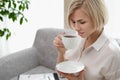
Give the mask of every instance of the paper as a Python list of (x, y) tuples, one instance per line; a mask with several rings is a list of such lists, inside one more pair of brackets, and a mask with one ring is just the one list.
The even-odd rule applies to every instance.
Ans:
[(55, 80), (53, 73), (47, 73), (45, 74), (30, 74), (32, 75), (26, 74), (22, 74), (19, 76), (19, 80)]

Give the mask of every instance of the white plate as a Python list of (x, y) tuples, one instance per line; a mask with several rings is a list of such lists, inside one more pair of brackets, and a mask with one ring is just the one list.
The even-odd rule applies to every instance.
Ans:
[(82, 62), (72, 61), (65, 61), (63, 62), (62, 62), (56, 65), (56, 69), (61, 72), (66, 73), (76, 73), (82, 71), (84, 68), (84, 64), (80, 63)]

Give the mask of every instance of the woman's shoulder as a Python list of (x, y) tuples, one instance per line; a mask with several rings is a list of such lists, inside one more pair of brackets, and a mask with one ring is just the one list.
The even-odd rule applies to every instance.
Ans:
[(109, 52), (114, 53), (119, 53), (120, 56), (120, 39), (115, 39), (117, 38), (112, 37), (106, 33), (104, 32), (103, 32), (105, 37), (103, 38), (106, 38), (106, 43), (105, 43), (107, 48), (105, 49)]
[(113, 54), (118, 56), (119, 55), (120, 57), (120, 47), (117, 41), (115, 40), (117, 39), (109, 38), (108, 41), (108, 48), (107, 48), (109, 53), (113, 53)]

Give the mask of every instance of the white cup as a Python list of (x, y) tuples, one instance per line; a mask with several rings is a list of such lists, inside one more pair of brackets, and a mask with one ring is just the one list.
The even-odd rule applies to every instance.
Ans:
[(64, 35), (62, 37), (62, 41), (66, 49), (74, 49), (79, 45), (80, 39), (79, 34), (78, 36), (77, 31), (73, 30), (66, 30)]

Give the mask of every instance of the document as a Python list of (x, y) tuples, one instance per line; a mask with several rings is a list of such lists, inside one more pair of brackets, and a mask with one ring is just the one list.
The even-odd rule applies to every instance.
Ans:
[(45, 73), (43, 74), (23, 74), (19, 75), (19, 79), (17, 80), (59, 80), (57, 73)]

